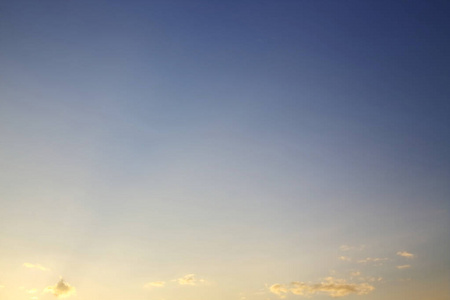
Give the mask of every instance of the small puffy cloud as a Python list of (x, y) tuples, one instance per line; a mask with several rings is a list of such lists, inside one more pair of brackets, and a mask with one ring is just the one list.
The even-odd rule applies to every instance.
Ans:
[(144, 285), (144, 288), (151, 288), (158, 287), (162, 287), (166, 284), (165, 283), (164, 281), (157, 281), (153, 282), (150, 282)]
[(351, 261), (351, 258), (346, 256), (339, 256), (339, 260), (344, 261)]
[(284, 298), (289, 292), (295, 295), (304, 296), (308, 297), (314, 295), (327, 295), (333, 297), (343, 297), (351, 294), (360, 295), (364, 295), (369, 293), (375, 289), (373, 286), (367, 283), (348, 283), (343, 279), (336, 279), (332, 277), (327, 277), (323, 282), (317, 283), (293, 282), (287, 285), (277, 284), (272, 285), (269, 289), (272, 293), (276, 294), (282, 298)]
[(43, 265), (38, 264), (24, 263), (23, 265), (24, 267), (38, 269), (42, 271), (48, 271), (51, 269), (41, 266)]
[(203, 283), (206, 281), (203, 279), (197, 279), (195, 275), (196, 274), (188, 274), (176, 280), (180, 285), (198, 285), (199, 283)]
[(404, 269), (411, 268), (411, 265), (400, 265), (395, 267), (398, 269)]
[(52, 293), (54, 296), (62, 298), (68, 297), (74, 294), (75, 294), (76, 289), (61, 278), (59, 282), (54, 286), (50, 286), (44, 289), (44, 292), (48, 293)]
[(406, 251), (398, 251), (396, 254), (403, 257), (408, 258), (414, 258), (414, 254), (410, 253)]
[(350, 276), (354, 277), (361, 276), (361, 272), (359, 271), (354, 271), (350, 273)]
[(362, 251), (365, 247), (365, 245), (356, 246), (342, 245), (338, 248), (342, 251)]
[(27, 291), (27, 293), (32, 294), (36, 293), (39, 291), (36, 289), (31, 289)]

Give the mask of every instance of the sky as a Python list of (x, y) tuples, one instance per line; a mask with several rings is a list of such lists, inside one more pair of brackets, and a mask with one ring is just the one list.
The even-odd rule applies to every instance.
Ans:
[(450, 22), (448, 1), (292, 0), (267, 1), (171, 0), (68, 0), (0, 1), (0, 300), (66, 299), (75, 300), (276, 300), (281, 299), (450, 300)]

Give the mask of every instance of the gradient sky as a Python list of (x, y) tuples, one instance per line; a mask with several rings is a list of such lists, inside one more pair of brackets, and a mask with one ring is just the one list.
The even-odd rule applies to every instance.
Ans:
[(450, 300), (450, 6), (447, 1), (318, 1), (130, 0), (17, 0), (0, 2), (0, 300), (15, 300), (64, 298), (83, 300), (233, 300), (322, 299)]

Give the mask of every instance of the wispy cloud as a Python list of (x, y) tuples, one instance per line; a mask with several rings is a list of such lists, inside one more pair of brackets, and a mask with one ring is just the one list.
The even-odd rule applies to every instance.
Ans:
[(4, 288), (6, 287), (4, 285), (0, 285), (0, 290)]
[(339, 260), (344, 261), (351, 261), (351, 258), (347, 256), (341, 256), (340, 255)]
[(50, 269), (43, 266), (39, 264), (24, 263), (23, 265), (24, 267), (38, 269), (42, 271), (50, 271)]
[(398, 269), (404, 269), (411, 268), (411, 265), (400, 265), (395, 267)]
[(54, 286), (50, 286), (44, 289), (44, 292), (53, 294), (57, 297), (63, 298), (71, 296), (75, 294), (76, 290), (75, 288), (61, 278), (59, 282)]
[(406, 251), (398, 251), (396, 254), (403, 257), (408, 258), (414, 258), (415, 256), (415, 255)]
[(358, 260), (357, 262), (360, 263), (381, 263), (381, 262), (389, 260), (388, 258), (378, 258), (366, 257), (368, 258)]
[(203, 279), (197, 279), (195, 275), (196, 274), (188, 274), (176, 280), (180, 285), (198, 285), (199, 283), (203, 283), (206, 281)]
[(383, 281), (383, 277), (369, 277), (365, 279), (368, 281), (371, 282), (378, 282)]
[(39, 291), (36, 289), (31, 289), (27, 291), (27, 293), (32, 294), (36, 293)]
[(156, 281), (154, 282), (150, 282), (144, 285), (144, 288), (148, 288), (161, 287), (165, 286), (165, 282), (163, 281)]
[(336, 279), (332, 277), (327, 277), (323, 282), (317, 283), (308, 283), (296, 281), (286, 285), (282, 284), (275, 284), (269, 287), (270, 292), (276, 294), (282, 298), (286, 297), (286, 295), (290, 293), (301, 296), (324, 295), (328, 295), (332, 297), (343, 297), (351, 294), (362, 295), (368, 294), (375, 289), (373, 286), (367, 283), (349, 283), (342, 279)]
[(361, 282), (380, 282), (384, 279), (381, 277), (365, 276), (364, 277), (360, 271), (351, 271), (350, 274), (350, 279), (355, 280), (357, 280)]
[(350, 276), (354, 277), (361, 276), (361, 272), (359, 271), (354, 271), (350, 273)]

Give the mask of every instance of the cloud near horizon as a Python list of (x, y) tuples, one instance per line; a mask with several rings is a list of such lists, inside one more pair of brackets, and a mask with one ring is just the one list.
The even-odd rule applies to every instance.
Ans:
[(24, 263), (23, 265), (24, 267), (38, 269), (42, 271), (50, 271), (50, 269), (43, 266), (39, 264)]
[(323, 282), (317, 283), (305, 283), (296, 281), (286, 285), (280, 284), (273, 284), (268, 290), (284, 299), (289, 292), (295, 295), (304, 296), (308, 297), (316, 294), (323, 295), (327, 295), (333, 297), (343, 297), (351, 294), (362, 295), (368, 294), (375, 289), (373, 286), (367, 283), (361, 283), (357, 284), (353, 283), (348, 283), (343, 279), (336, 279), (332, 277), (327, 277)]
[(408, 258), (414, 258), (415, 256), (415, 255), (406, 251), (398, 251), (396, 254), (403, 257)]
[(48, 293), (52, 293), (53, 295), (57, 297), (64, 298), (74, 295), (76, 291), (76, 289), (61, 278), (59, 282), (54, 286), (50, 286), (44, 289), (44, 292)]

